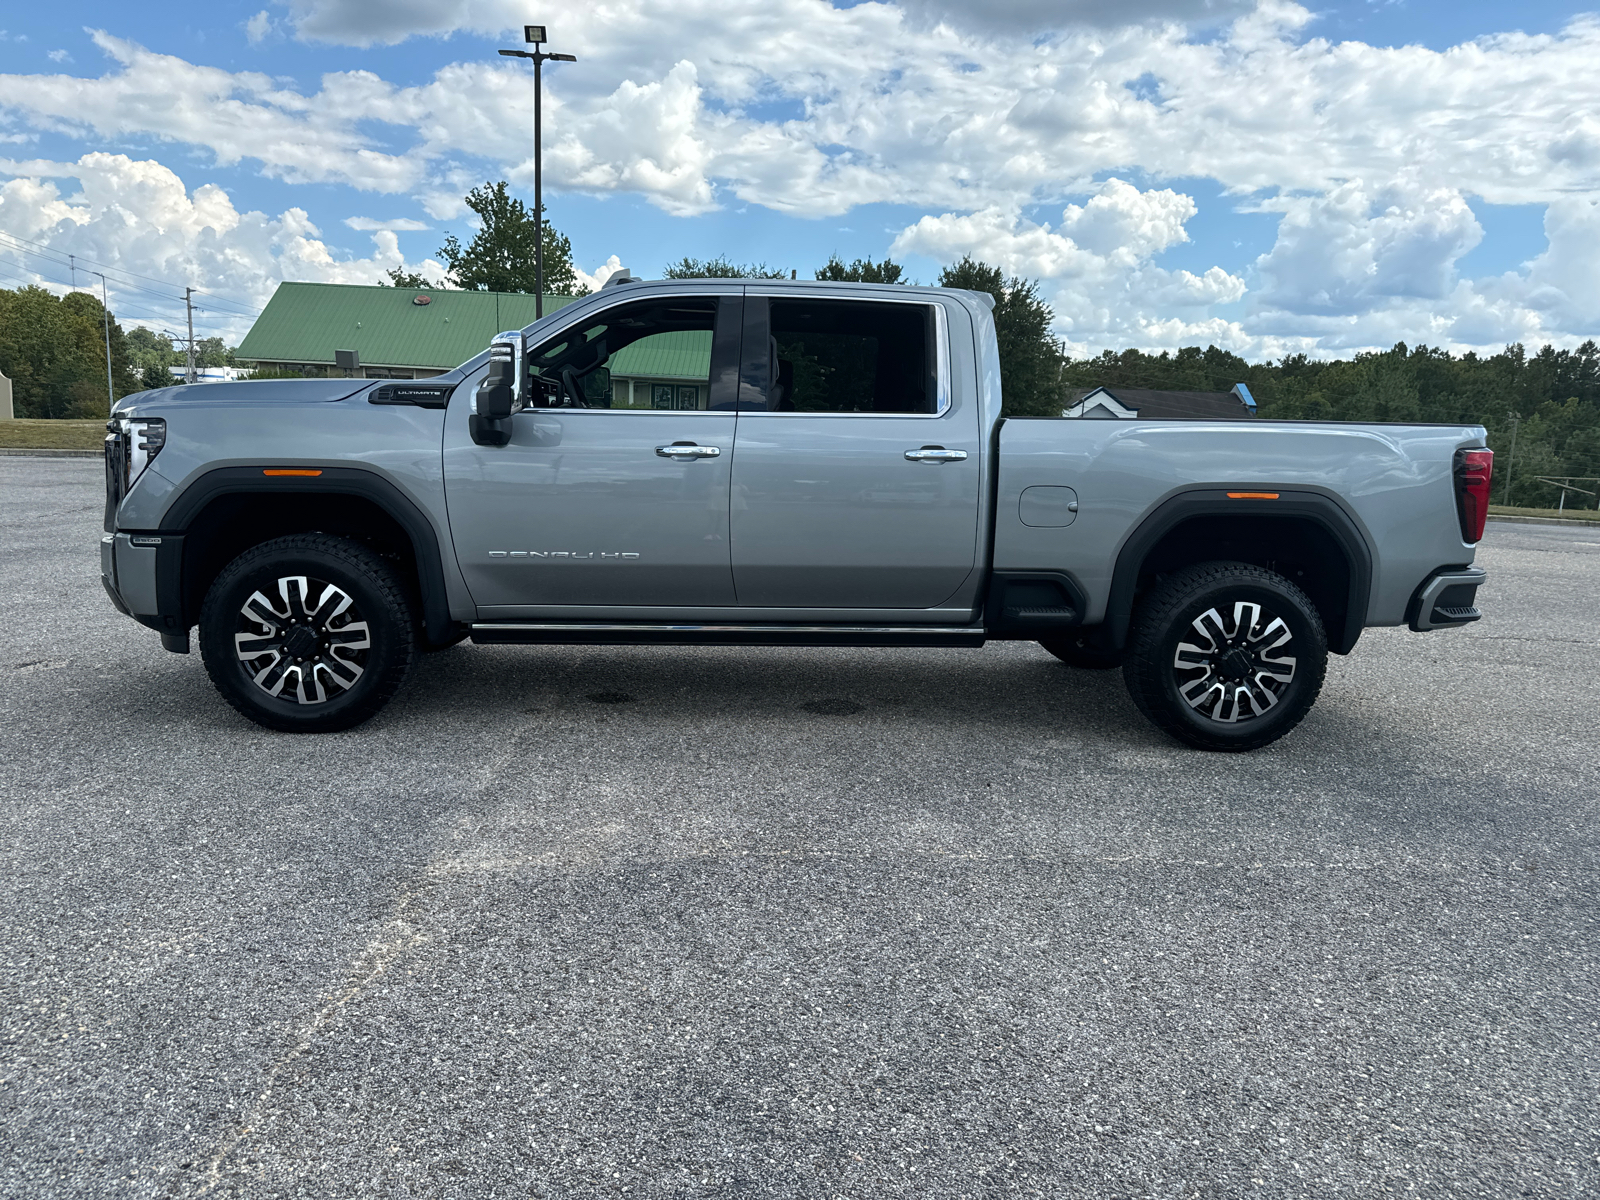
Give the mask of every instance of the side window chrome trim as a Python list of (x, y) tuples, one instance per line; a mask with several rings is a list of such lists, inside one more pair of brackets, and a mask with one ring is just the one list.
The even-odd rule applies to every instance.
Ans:
[(586, 408), (538, 408), (528, 407), (513, 415), (534, 414), (549, 416), (558, 415), (562, 418), (587, 414), (623, 413), (659, 417), (696, 417), (733, 416), (738, 415), (735, 409), (658, 410), (652, 409), (592, 407)]
[[(825, 417), (849, 419), (870, 418), (896, 418), (914, 420), (937, 420), (947, 415), (951, 408), (951, 375), (950, 342), (946, 309), (942, 302), (930, 299), (904, 300), (873, 297), (853, 300), (858, 303), (906, 304), (933, 308), (935, 317), (935, 362), (937, 407), (934, 413), (895, 413), (779, 412), (764, 410), (739, 410), (739, 416), (788, 419)], [(796, 293), (750, 288), (744, 294), (795, 301)]]

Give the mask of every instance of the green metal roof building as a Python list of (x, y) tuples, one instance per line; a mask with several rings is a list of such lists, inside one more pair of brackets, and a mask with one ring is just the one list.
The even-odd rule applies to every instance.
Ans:
[[(283, 282), (236, 351), (237, 358), (264, 367), (318, 374), (335, 368), (335, 350), (353, 350), (359, 355), (360, 373), (369, 378), (423, 378), (449, 370), (485, 350), (496, 332), (528, 326), (535, 320), (535, 298), (532, 294), (402, 288), (296, 282)], [(575, 301), (578, 297), (545, 295), (545, 313)]]
[[(236, 358), (262, 367), (319, 375), (336, 370), (335, 351), (356, 351), (361, 375), (368, 378), (424, 378), (447, 371), (482, 352), (497, 332), (529, 326), (535, 319), (535, 297), (530, 294), (283, 282), (236, 351)], [(620, 350), (608, 360), (614, 408), (698, 409), (704, 406), (709, 390), (711, 331), (684, 331), (655, 334)], [(578, 297), (546, 295), (546, 314), (574, 301)]]

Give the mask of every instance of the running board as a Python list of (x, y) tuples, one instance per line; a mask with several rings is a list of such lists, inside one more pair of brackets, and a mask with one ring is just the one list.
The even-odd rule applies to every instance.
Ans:
[(984, 626), (868, 626), (846, 625), (622, 623), (578, 622), (499, 622), (472, 624), (471, 639), (475, 644), (551, 644), (630, 645), (634, 644), (907, 647), (977, 647), (985, 644)]

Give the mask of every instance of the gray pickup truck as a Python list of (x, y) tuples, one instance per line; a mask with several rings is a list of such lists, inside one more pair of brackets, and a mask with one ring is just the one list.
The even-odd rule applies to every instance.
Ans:
[(166, 649), (186, 654), (194, 626), (213, 683), (238, 712), (271, 729), (321, 731), (351, 727), (375, 714), (403, 684), (417, 654), (459, 642), (954, 647), (1028, 638), (1077, 668), (1121, 667), (1136, 706), (1161, 729), (1199, 749), (1251, 750), (1288, 733), (1316, 701), (1329, 652), (1349, 654), (1366, 625), (1431, 630), (1473, 622), (1492, 459), (1481, 427), (1212, 420), (1001, 419), (1001, 361), (988, 297), (946, 289), (782, 282), (624, 280), (494, 341), (467, 365), (425, 381), (269, 380), (160, 389), (124, 398), (108, 424), (103, 582), (116, 608), (159, 632)]

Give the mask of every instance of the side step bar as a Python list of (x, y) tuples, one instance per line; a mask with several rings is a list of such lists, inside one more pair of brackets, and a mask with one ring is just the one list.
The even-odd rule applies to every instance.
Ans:
[(984, 626), (888, 626), (755, 624), (600, 623), (600, 622), (512, 622), (476, 623), (471, 626), (471, 639), (475, 644), (704, 645), (835, 646), (884, 647), (977, 647), (985, 644)]

